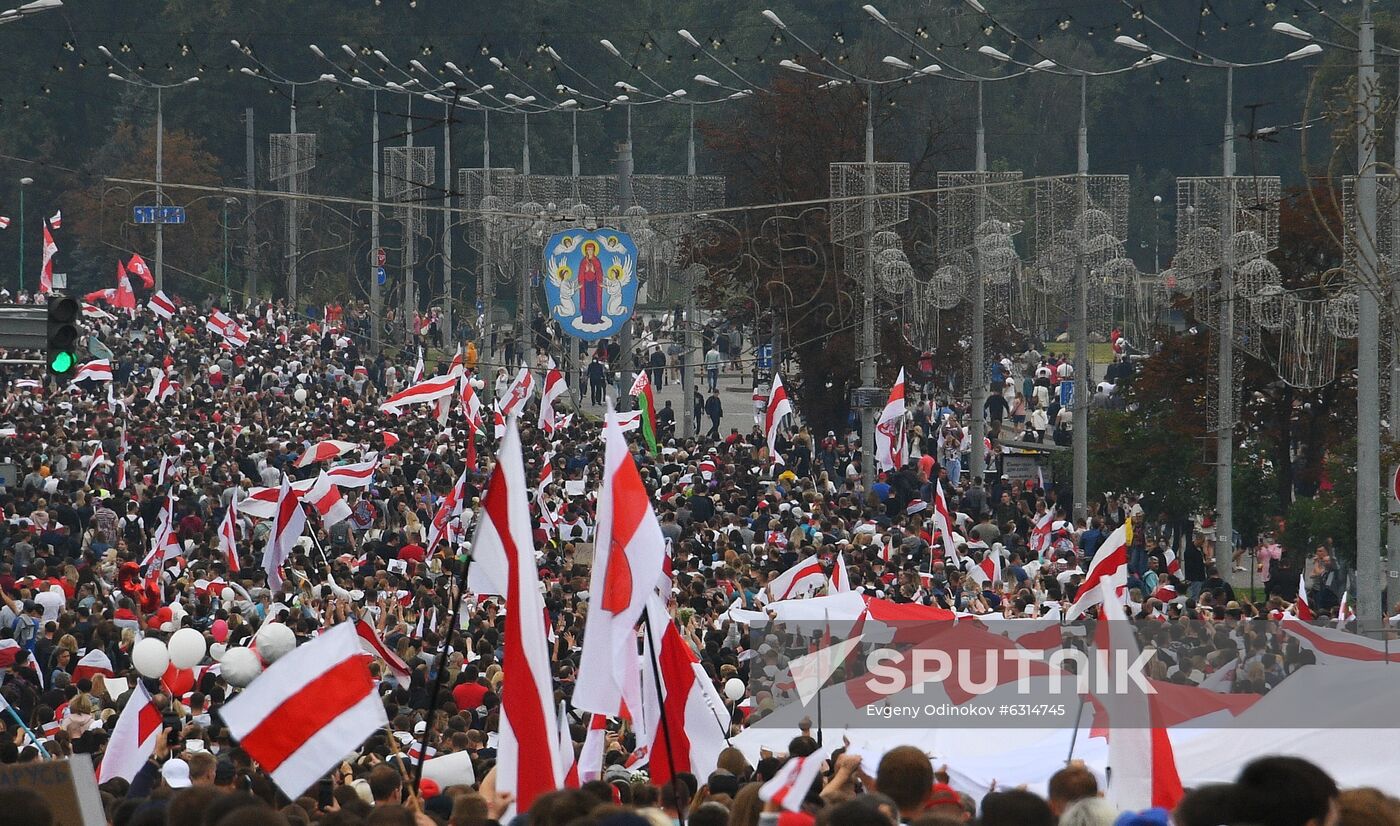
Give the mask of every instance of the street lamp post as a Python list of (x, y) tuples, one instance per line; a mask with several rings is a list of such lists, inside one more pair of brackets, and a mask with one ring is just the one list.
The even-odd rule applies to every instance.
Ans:
[(235, 198), (227, 197), (223, 199), (222, 210), (223, 258), (223, 299), (225, 306), (229, 306), (231, 302), (231, 295), (229, 287), (229, 259), (228, 236), (229, 223), (228, 218), (228, 207), (238, 202)]
[(18, 289), (23, 292), (24, 287), (24, 265), (25, 261), (24, 250), (25, 225), (24, 216), (25, 212), (24, 205), (24, 197), (25, 189), (34, 182), (32, 177), (23, 177), (18, 180), (20, 184), (19, 197), (19, 255), (18, 268), (19, 278)]

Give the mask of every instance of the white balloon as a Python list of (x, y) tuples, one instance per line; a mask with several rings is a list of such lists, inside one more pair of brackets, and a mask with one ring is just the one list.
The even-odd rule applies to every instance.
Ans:
[(207, 649), (205, 639), (201, 632), (193, 628), (183, 628), (173, 633), (168, 646), (170, 662), (180, 669), (192, 669), (203, 660)]
[(225, 603), (229, 603), (235, 600), (236, 596), (236, 592), (230, 587), (226, 587), (221, 590), (220, 597)]
[(724, 688), (725, 696), (731, 701), (737, 701), (743, 697), (746, 689), (745, 683), (739, 677), (733, 677), (726, 681)]
[(214, 661), (219, 662), (221, 661), (227, 649), (225, 644), (216, 642), (209, 646), (209, 652), (210, 656)]
[(221, 667), (221, 676), (231, 686), (237, 688), (245, 687), (262, 672), (263, 667), (257, 653), (246, 647), (236, 647), (225, 650), (220, 661)]
[(285, 623), (265, 623), (259, 630), (255, 636), (255, 643), (258, 652), (266, 662), (270, 664), (296, 647), (295, 635)]
[(147, 637), (139, 641), (133, 646), (131, 654), (132, 663), (142, 676), (151, 679), (157, 679), (163, 676), (170, 664), (169, 653), (165, 644), (159, 639), (152, 637)]
[(300, 404), (304, 404), (307, 400), (308, 394), (305, 388), (301, 387), (297, 387), (293, 394), (295, 401)]

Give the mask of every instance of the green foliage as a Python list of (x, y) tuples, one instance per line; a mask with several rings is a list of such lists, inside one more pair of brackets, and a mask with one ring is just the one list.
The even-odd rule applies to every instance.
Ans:
[(1338, 555), (1354, 566), (1356, 558), (1356, 523), (1355, 444), (1353, 440), (1328, 456), (1325, 466), (1326, 477), (1331, 487), (1312, 498), (1301, 498), (1291, 504), (1287, 511), (1286, 524), (1279, 542), (1296, 561), (1312, 553), (1317, 546), (1330, 539)]
[(1153, 513), (1164, 511), (1176, 515), (1190, 514), (1198, 508), (1203, 499), (1204, 470), (1196, 444), (1191, 438), (1183, 438), (1173, 421), (1170, 408), (1164, 404), (1143, 404), (1135, 412), (1096, 410), (1090, 416), (1089, 479), (1089, 497), (1096, 498), (1110, 492), (1136, 491), (1142, 495), (1144, 509)]

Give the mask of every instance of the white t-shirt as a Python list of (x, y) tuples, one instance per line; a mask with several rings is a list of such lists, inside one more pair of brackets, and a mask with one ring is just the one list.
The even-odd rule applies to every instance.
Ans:
[(1058, 374), (1061, 380), (1072, 378), (1074, 373), (1073, 365), (1070, 362), (1066, 361), (1057, 366)]
[(43, 608), (43, 614), (41, 622), (46, 623), (57, 620), (60, 614), (66, 605), (66, 598), (60, 586), (52, 586), (49, 590), (39, 593), (35, 598), (36, 603)]

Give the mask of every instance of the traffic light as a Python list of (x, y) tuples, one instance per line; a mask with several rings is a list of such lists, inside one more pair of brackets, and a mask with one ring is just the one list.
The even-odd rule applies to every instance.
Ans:
[(77, 300), (68, 296), (51, 295), (48, 300), (47, 309), (47, 326), (46, 361), (48, 372), (55, 376), (68, 377), (76, 368), (76, 352), (78, 337), (77, 321), (80, 311), (80, 306)]

